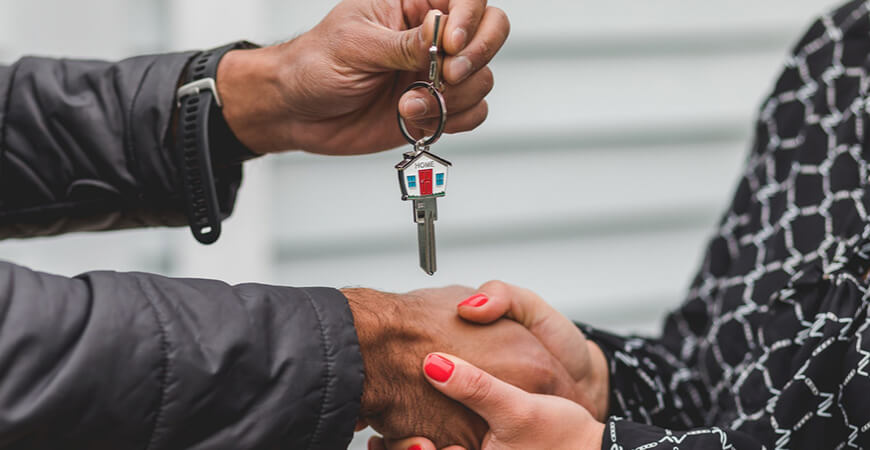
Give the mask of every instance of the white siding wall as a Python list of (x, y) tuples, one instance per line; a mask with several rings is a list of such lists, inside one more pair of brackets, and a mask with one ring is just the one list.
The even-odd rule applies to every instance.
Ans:
[[(438, 243), (440, 272), (432, 279), (417, 269), (416, 236), (408, 203), (400, 202), (394, 167), (403, 150), (352, 159), (335, 159), (294, 153), (250, 163), (237, 214), (227, 225), (221, 243), (206, 249), (193, 243), (186, 230), (136, 231), (0, 243), (0, 257), (41, 269), (67, 274), (93, 269), (148, 270), (174, 275), (218, 277), (230, 281), (263, 281), (296, 285), (367, 286), (396, 291), (452, 283), (477, 284), (496, 277), (534, 288), (572, 318), (623, 330), (653, 332), (664, 311), (678, 305), (703, 249), (705, 238), (728, 200), (750, 138), (755, 109), (773, 81), (789, 48), (813, 17), (836, 2), (803, 0), (732, 1), (642, 0), (492, 0), (511, 15), (514, 35), (494, 64), (497, 79), (488, 124), (472, 134), (447, 137), (433, 149), (452, 162), (449, 196), (439, 201)], [(0, 0), (0, 60), (9, 61), (24, 53), (115, 58), (138, 52), (203, 47), (243, 37), (266, 43), (288, 38), (310, 29), (334, 1), (260, 0), (243, 2), (204, 0), (46, 0), (22, 1)], [(192, 28), (180, 19), (196, 14), (201, 20)]]

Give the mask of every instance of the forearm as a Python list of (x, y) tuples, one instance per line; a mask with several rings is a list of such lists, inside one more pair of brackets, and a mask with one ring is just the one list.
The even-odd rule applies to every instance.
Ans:
[(172, 279), (144, 274), (92, 273), (71, 279), (43, 274), (0, 262), (0, 300), (4, 333), (0, 337), (0, 367), (5, 368), (0, 379), (0, 446), (19, 448), (214, 448), (233, 443), (234, 448), (337, 448), (348, 444), (358, 412), (362, 383), (362, 365), (352, 317), (342, 294), (330, 289), (300, 289), (255, 285), (230, 286), (216, 281)]
[[(171, 127), (175, 106), (175, 89), (193, 52), (132, 58), (115, 63), (96, 61), (56, 60), (44, 58), (25, 58), (0, 71), (0, 184), (0, 238), (58, 234), (70, 231), (114, 229), (144, 226), (178, 226), (186, 223), (172, 143)], [(241, 176), (240, 167), (233, 167), (218, 174), (221, 209), (224, 216), (230, 213)]]

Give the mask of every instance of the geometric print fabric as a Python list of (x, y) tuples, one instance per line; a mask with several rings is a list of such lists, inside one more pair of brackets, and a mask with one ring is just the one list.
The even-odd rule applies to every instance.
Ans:
[(607, 353), (611, 374), (610, 412), (603, 449), (741, 449), (748, 448), (817, 449), (870, 448), (870, 290), (866, 275), (870, 266), (870, 179), (868, 134), (870, 78), (870, 2), (853, 1), (817, 20), (797, 45), (769, 98), (763, 104), (758, 119), (755, 140), (731, 204), (710, 241), (706, 256), (682, 307), (668, 316), (661, 338), (620, 337), (585, 326), (583, 331)]

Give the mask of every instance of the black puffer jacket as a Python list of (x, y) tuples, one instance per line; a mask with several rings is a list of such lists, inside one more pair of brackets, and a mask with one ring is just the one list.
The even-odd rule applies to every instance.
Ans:
[[(101, 272), (66, 278), (44, 274), (0, 261), (0, 448), (183, 449), (255, 448), (330, 449), (347, 447), (357, 418), (363, 380), (362, 359), (346, 298), (334, 289), (249, 285), (231, 286), (217, 281), (173, 279), (148, 274)], [(101, 230), (146, 226), (181, 225), (185, 222), (170, 139), (174, 92), (182, 72), (193, 52), (133, 58), (116, 63), (25, 58), (0, 70), (0, 238), (48, 235), (81, 230)], [(241, 167), (222, 168), (217, 176), (223, 214), (230, 214), (241, 177)]]

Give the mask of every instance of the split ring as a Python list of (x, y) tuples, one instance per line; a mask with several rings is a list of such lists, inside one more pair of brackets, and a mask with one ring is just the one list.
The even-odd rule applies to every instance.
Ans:
[(420, 145), (423, 147), (427, 147), (437, 142), (440, 138), (445, 130), (447, 119), (447, 113), (446, 102), (443, 95), (431, 82), (419, 81), (413, 83), (404, 91), (402, 95), (414, 89), (424, 88), (428, 90), (431, 95), (435, 98), (439, 111), (439, 115), (440, 119), (439, 124), (435, 132), (431, 137), (418, 139), (413, 138), (410, 133), (400, 112), (397, 115), (401, 132), (408, 142), (415, 146)]

